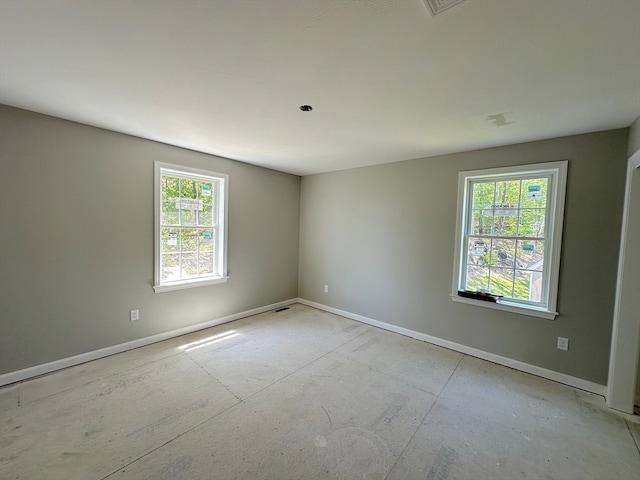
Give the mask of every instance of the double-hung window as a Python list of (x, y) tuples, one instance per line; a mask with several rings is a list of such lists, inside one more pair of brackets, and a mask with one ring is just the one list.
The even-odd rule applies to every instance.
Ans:
[[(567, 161), (464, 172), (459, 173), (456, 245), (452, 300), (553, 319), (557, 314), (556, 309), (567, 165)], [(468, 298), (469, 292), (479, 292), (474, 298)], [(489, 296), (492, 302), (479, 300)]]
[(227, 280), (226, 267), (226, 251), (227, 247), (226, 234), (228, 175), (155, 162), (155, 250), (154, 288), (156, 292), (223, 282)]

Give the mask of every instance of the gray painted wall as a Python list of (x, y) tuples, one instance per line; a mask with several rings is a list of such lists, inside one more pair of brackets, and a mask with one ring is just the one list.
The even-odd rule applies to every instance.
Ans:
[[(0, 105), (0, 374), (195, 324), (296, 297), (297, 293), (300, 177), (282, 173)], [(153, 162), (157, 160), (230, 174), (228, 283), (161, 293), (153, 293)], [(129, 309), (140, 308), (141, 320), (129, 322)]]
[(627, 155), (630, 158), (635, 152), (640, 151), (640, 118), (639, 116), (631, 126), (630, 125)]
[[(299, 296), (305, 299), (577, 377), (604, 385), (607, 378), (626, 167), (627, 129), (562, 138), (303, 177), (301, 196), (300, 271)], [(452, 302), (450, 298), (452, 280), (458, 171), (569, 159), (567, 195), (558, 305), (560, 315), (553, 321)], [(555, 349), (557, 336), (570, 338), (570, 349), (566, 352)], [(329, 293), (323, 293), (323, 284), (329, 284)]]

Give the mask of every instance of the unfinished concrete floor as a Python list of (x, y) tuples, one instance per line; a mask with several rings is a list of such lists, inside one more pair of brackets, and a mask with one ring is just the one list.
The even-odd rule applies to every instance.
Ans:
[(392, 480), (499, 479), (640, 479), (637, 417), (624, 416), (607, 409), (601, 397), (295, 303), (289, 310), (262, 314), (60, 371), (46, 376), (0, 389), (0, 478), (37, 480), (146, 479), (387, 479)]

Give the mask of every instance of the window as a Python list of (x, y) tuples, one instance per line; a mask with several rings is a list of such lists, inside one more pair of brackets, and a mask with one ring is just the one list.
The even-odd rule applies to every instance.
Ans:
[(226, 271), (226, 211), (228, 183), (228, 176), (210, 172), (155, 162), (155, 254), (154, 287), (155, 292), (223, 282), (227, 280)]
[[(556, 304), (565, 193), (567, 161), (459, 173), (456, 248), (452, 300), (553, 319), (556, 315)], [(463, 291), (481, 293), (468, 298), (459, 295)], [(489, 301), (480, 300), (483, 294), (489, 294)]]

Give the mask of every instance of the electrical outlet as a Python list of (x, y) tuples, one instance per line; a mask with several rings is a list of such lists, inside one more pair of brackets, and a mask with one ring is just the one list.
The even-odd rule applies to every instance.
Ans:
[(324, 292), (327, 293), (329, 292), (329, 287), (328, 285), (324, 285)]
[(139, 320), (139, 310), (137, 309), (130, 311), (130, 321), (135, 321)]
[(557, 349), (567, 351), (569, 347), (569, 339), (564, 337), (558, 337), (557, 342)]

